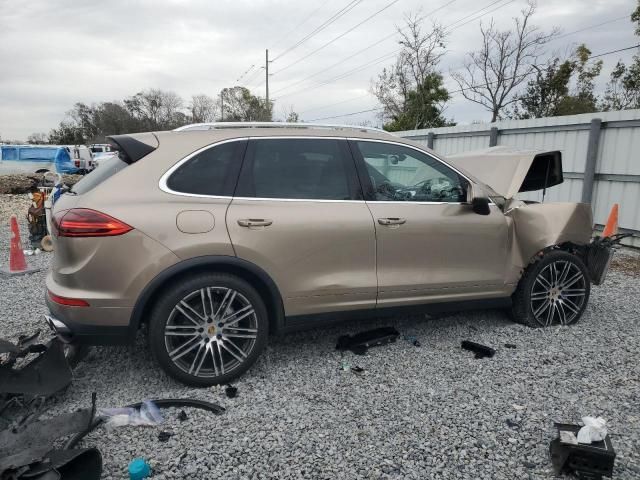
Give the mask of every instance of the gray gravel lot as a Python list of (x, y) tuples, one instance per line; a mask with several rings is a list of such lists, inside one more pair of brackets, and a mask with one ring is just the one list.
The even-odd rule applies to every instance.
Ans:
[[(98, 348), (76, 369), (73, 384), (52, 402), (52, 414), (90, 405), (91, 392), (97, 392), (99, 407), (113, 407), (152, 397), (192, 397), (217, 402), (228, 410), (221, 416), (187, 409), (188, 420), (180, 424), (176, 411), (166, 410), (166, 423), (159, 428), (129, 427), (94, 432), (83, 443), (101, 448), (106, 479), (126, 478), (127, 463), (139, 455), (151, 461), (155, 478), (341, 478), (413, 478), (513, 479), (554, 478), (548, 457), (548, 443), (554, 437), (553, 421), (576, 422), (585, 414), (607, 418), (617, 456), (613, 478), (640, 479), (640, 276), (613, 270), (604, 286), (593, 289), (590, 305), (579, 325), (535, 330), (511, 323), (502, 311), (467, 312), (440, 318), (410, 317), (366, 321), (290, 335), (282, 339), (273, 338), (258, 363), (237, 382), (238, 398), (227, 399), (223, 388), (191, 389), (176, 383), (155, 367), (142, 337), (134, 347)], [(41, 316), (44, 312), (44, 271), (27, 276), (0, 279), (0, 336), (11, 338), (44, 326)], [(403, 338), (393, 345), (371, 349), (364, 357), (335, 351), (337, 336), (385, 325), (395, 326), (404, 335), (417, 337), (423, 346), (417, 348)], [(24, 197), (0, 196), (0, 265), (6, 264), (8, 253), (7, 215), (21, 202), (20, 211), (24, 212)], [(459, 347), (465, 338), (497, 348), (495, 358), (479, 360)], [(366, 368), (366, 375), (360, 376), (339, 369), (343, 361)], [(47, 268), (52, 254), (28, 257), (29, 264)], [(156, 440), (160, 429), (175, 434), (166, 444)], [(514, 343), (517, 349), (504, 349), (504, 343)]]

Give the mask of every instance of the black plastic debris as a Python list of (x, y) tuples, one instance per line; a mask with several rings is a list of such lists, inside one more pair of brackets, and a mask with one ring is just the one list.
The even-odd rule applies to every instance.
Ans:
[(355, 367), (351, 367), (351, 371), (356, 374), (359, 375), (363, 375), (367, 372), (366, 371), (364, 368), (357, 366), (353, 366)]
[(421, 344), (418, 339), (414, 336), (406, 336), (403, 338), (416, 347), (421, 347)]
[(237, 388), (230, 385), (227, 385), (225, 389), (225, 393), (228, 398), (235, 398), (237, 395), (238, 388), (237, 390)]
[(358, 355), (364, 355), (370, 347), (385, 345), (396, 341), (400, 334), (394, 327), (383, 327), (359, 333), (351, 336), (345, 335), (338, 338), (336, 349), (342, 351), (349, 350)]
[(471, 351), (475, 353), (475, 358), (481, 359), (486, 357), (490, 358), (495, 355), (495, 350), (489, 347), (473, 342), (464, 340), (466, 341), (462, 341), (461, 346), (463, 349)]
[(551, 441), (549, 448), (550, 455), (553, 467), (557, 475), (573, 473), (580, 479), (587, 480), (600, 480), (603, 476), (612, 477), (613, 469), (616, 454), (608, 435), (601, 441), (597, 441), (590, 444), (568, 443), (561, 441), (561, 432), (568, 432), (577, 435), (581, 427), (577, 425), (555, 423), (559, 437)]
[(183, 410), (182, 409), (178, 415), (178, 420), (182, 422), (186, 421), (188, 418), (188, 417), (185, 411)]
[(504, 346), (506, 348), (511, 349), (515, 349), (518, 347), (514, 344), (510, 343), (505, 343)]
[[(17, 345), (12, 344), (4, 339), (0, 345), (0, 353), (8, 353), (7, 359), (0, 363), (0, 394), (42, 396), (50, 396), (66, 387), (72, 381), (72, 372), (65, 355), (63, 343), (57, 337), (44, 344), (36, 343), (38, 333), (28, 337), (20, 337)], [(17, 360), (28, 356), (30, 354), (38, 354), (38, 356), (25, 365), (19, 368), (15, 368)]]
[(163, 443), (168, 441), (171, 438), (172, 434), (172, 433), (165, 431), (160, 431), (158, 434), (158, 440)]
[(44, 409), (44, 401), (31, 402), (32, 410), (16, 421), (8, 428), (0, 431), (0, 478), (21, 479), (33, 479), (92, 480), (101, 478), (102, 460), (100, 452), (94, 448), (74, 450), (65, 450), (53, 449), (54, 442), (60, 438), (86, 429), (93, 421), (95, 410), (95, 395), (92, 399), (92, 408), (78, 411), (43, 420), (38, 420)]

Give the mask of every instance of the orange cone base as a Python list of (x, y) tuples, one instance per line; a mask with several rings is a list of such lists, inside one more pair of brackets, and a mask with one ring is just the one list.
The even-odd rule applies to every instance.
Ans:
[(0, 268), (0, 276), (15, 276), (33, 273), (41, 270), (41, 268), (28, 267), (27, 269), (19, 271), (12, 271), (7, 267), (4, 267)]

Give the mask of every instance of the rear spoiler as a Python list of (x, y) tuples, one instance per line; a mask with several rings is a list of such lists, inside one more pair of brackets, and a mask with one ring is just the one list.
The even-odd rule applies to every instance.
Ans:
[(134, 163), (157, 149), (159, 145), (159, 141), (157, 137), (154, 133), (140, 133), (136, 134), (125, 134), (108, 136), (107, 140), (114, 150), (116, 150), (121, 160), (128, 164)]

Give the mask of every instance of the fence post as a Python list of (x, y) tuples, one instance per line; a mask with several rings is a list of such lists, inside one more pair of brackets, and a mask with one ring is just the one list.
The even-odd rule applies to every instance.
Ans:
[(591, 203), (592, 199), (597, 160), (602, 122), (601, 118), (595, 118), (591, 120), (588, 143), (583, 180), (581, 203)]
[(434, 136), (435, 136), (433, 132), (428, 132), (427, 139), (427, 144), (428, 148), (433, 149), (434, 147)]
[(490, 133), (489, 146), (490, 147), (492, 147), (497, 146), (498, 142), (498, 134), (499, 132), (497, 127), (491, 127)]

